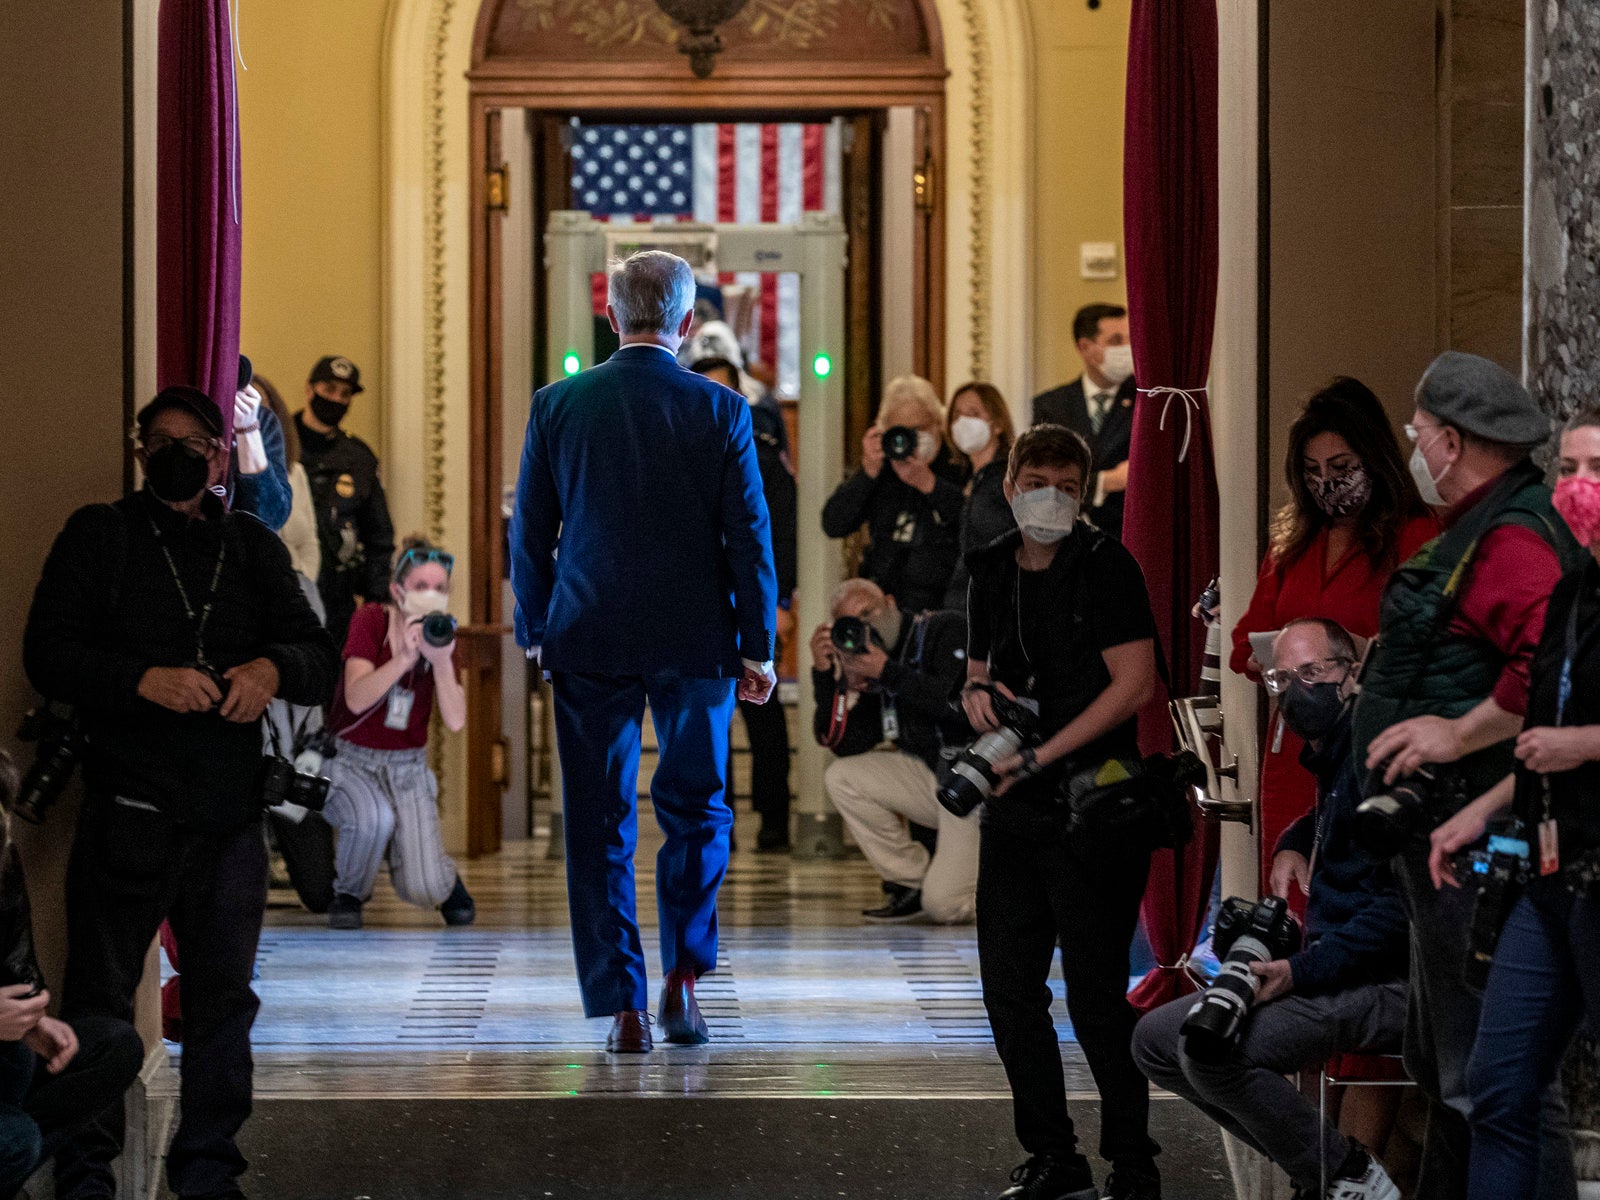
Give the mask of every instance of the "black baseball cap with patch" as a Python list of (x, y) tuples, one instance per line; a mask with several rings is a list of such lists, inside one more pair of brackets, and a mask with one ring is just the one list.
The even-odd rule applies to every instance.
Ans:
[(138, 432), (141, 439), (147, 436), (150, 425), (161, 412), (173, 409), (181, 410), (195, 416), (212, 436), (220, 438), (224, 432), (221, 414), (217, 406), (202, 390), (188, 386), (178, 385), (165, 388), (138, 412), (136, 419)]
[(308, 381), (312, 383), (320, 382), (341, 383), (350, 385), (352, 395), (360, 393), (364, 390), (360, 382), (360, 370), (349, 358), (335, 355), (321, 357), (312, 369)]

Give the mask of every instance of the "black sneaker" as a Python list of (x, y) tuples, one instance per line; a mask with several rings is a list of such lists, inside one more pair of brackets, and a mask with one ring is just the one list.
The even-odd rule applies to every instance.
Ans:
[(756, 849), (757, 854), (787, 853), (792, 849), (786, 824), (770, 828), (764, 824), (758, 831)]
[(1159, 1173), (1153, 1161), (1143, 1161), (1134, 1163), (1113, 1163), (1113, 1170), (1108, 1179), (1104, 1196), (1106, 1200), (1161, 1200), (1161, 1183)]
[(1092, 1171), (1086, 1159), (1079, 1154), (1067, 1159), (1034, 1156), (1013, 1170), (1010, 1177), (1013, 1186), (1000, 1194), (999, 1200), (1100, 1200), (1100, 1193), (1094, 1182)]
[(339, 930), (359, 930), (363, 927), (362, 909), (363, 905), (361, 900), (355, 897), (340, 893), (335, 895), (327, 911), (327, 916), (329, 928)]
[(475, 903), (458, 874), (451, 893), (440, 907), (440, 911), (447, 926), (462, 926), (471, 925), (475, 919)]
[(879, 908), (863, 910), (863, 916), (868, 922), (886, 924), (897, 924), (915, 922), (923, 917), (920, 889), (889, 884), (885, 886), (889, 901)]

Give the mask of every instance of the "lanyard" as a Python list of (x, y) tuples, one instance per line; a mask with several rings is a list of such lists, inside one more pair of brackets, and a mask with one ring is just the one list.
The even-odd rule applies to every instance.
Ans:
[(197, 647), (196, 662), (199, 667), (209, 667), (204, 648), (204, 632), (213, 609), (226, 556), (226, 538), (221, 539), (219, 551), (209, 590), (204, 607), (197, 617), (174, 560), (157, 524), (152, 518), (151, 527), (173, 579), (188, 619), (194, 627)]
[(1558, 680), (1556, 718), (1555, 723), (1558, 727), (1564, 725), (1565, 712), (1572, 693), (1572, 673), (1576, 650), (1578, 610), (1582, 600), (1582, 587), (1574, 598), (1569, 611), (1564, 640), (1564, 656)]

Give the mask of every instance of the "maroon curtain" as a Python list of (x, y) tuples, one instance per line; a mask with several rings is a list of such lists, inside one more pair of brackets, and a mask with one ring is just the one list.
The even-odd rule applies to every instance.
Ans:
[[(1134, 418), (1123, 537), (1146, 575), (1158, 631), (1179, 697), (1196, 694), (1205, 632), (1189, 611), (1218, 566), (1218, 500), (1206, 388), (1215, 316), (1218, 246), (1218, 36), (1215, 0), (1133, 0), (1129, 44), (1124, 166), (1126, 259), (1131, 333), (1140, 392)], [(1197, 820), (1196, 835), (1182, 852), (1159, 851), (1153, 861), (1142, 916), (1159, 966), (1134, 990), (1133, 1001), (1147, 1009), (1190, 989), (1177, 964), (1192, 945), (1204, 912), (1216, 859), (1216, 829)], [(1141, 739), (1146, 753), (1172, 749), (1172, 727), (1164, 689), (1141, 715)]]
[(233, 52), (228, 0), (164, 0), (159, 13), (158, 108), (157, 287), (158, 291), (157, 360), (158, 387), (187, 383), (203, 390), (219, 404), (225, 428), (230, 431), (238, 368), (240, 309), (240, 169)]

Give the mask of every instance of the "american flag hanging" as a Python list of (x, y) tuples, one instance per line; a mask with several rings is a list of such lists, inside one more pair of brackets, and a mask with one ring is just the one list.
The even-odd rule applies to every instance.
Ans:
[[(572, 148), (572, 204), (600, 219), (691, 220), (702, 223), (797, 223), (804, 212), (840, 213), (842, 158), (837, 124), (708, 124), (684, 125), (576, 125)], [(799, 281), (797, 274), (724, 273), (720, 282), (744, 285), (757, 296), (754, 319), (743, 343), (746, 356), (774, 366), (780, 397), (797, 398), (800, 378)], [(604, 278), (597, 282), (597, 313), (604, 311)]]

